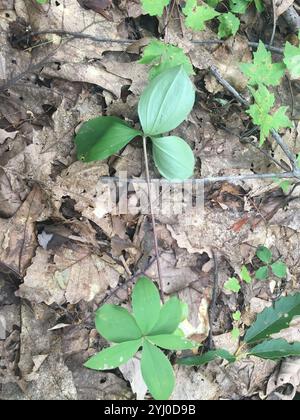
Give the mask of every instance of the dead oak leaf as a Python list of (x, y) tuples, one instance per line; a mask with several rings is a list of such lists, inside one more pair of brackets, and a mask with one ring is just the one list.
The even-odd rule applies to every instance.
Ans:
[(37, 246), (35, 223), (43, 213), (45, 207), (44, 204), (44, 195), (40, 188), (35, 186), (25, 201), (16, 213), (11, 219), (1, 219), (0, 222), (1, 229), (0, 238), (0, 262), (18, 275), (23, 276), (33, 257)]
[(49, 305), (54, 303), (61, 304), (67, 303), (75, 304), (83, 300), (88, 302), (93, 300), (97, 296), (104, 294), (109, 286), (113, 288), (117, 286), (120, 274), (116, 267), (97, 255), (91, 253), (88, 247), (72, 244), (70, 247), (64, 246), (60, 248), (59, 253), (53, 254), (39, 247), (32, 264), (28, 269), (24, 282), (19, 289), (18, 296), (25, 298), (32, 302), (39, 303), (43, 302)]

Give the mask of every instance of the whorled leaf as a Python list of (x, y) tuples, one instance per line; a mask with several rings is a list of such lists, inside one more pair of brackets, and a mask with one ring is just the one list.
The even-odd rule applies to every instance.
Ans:
[(142, 375), (145, 382), (149, 390), (153, 397), (157, 400), (167, 400), (171, 395), (173, 391), (175, 383), (175, 379), (173, 370), (171, 364), (168, 359), (162, 351), (148, 341), (144, 340), (141, 363)]
[(109, 370), (114, 369), (128, 362), (138, 351), (142, 344), (142, 339), (131, 341), (116, 344), (103, 350), (99, 353), (92, 357), (83, 365), (87, 368), (95, 370)]
[(185, 120), (192, 109), (195, 101), (195, 90), (192, 83), (183, 67), (179, 66), (165, 71), (154, 79), (150, 83), (141, 96), (138, 107), (139, 117), (145, 136), (156, 136), (171, 131), (181, 124)]
[(127, 341), (131, 341), (136, 340), (142, 337), (142, 333), (135, 320), (133, 316), (124, 308), (114, 305), (110, 304), (106, 304), (101, 307), (96, 313), (96, 320), (95, 320), (97, 331), (107, 340), (114, 343), (119, 343)]
[(152, 329), (149, 334), (151, 335), (166, 334), (173, 334), (177, 328), (181, 321), (182, 313), (182, 306), (180, 300), (176, 297), (172, 297), (163, 305), (160, 311), (159, 319)]
[(152, 138), (153, 146), (153, 155), (155, 164), (161, 175), (165, 178), (172, 181), (179, 180), (183, 181), (186, 180), (192, 176), (194, 172), (195, 162), (195, 158), (193, 152), (188, 144), (183, 139), (173, 136), (168, 137)]
[(159, 318), (161, 306), (160, 300), (160, 296), (157, 288), (151, 280), (146, 277), (141, 277), (137, 282), (133, 290), (132, 297), (132, 302), (133, 314), (138, 325), (143, 334), (146, 335), (148, 334), (157, 322)]
[(194, 349), (194, 348), (199, 346), (199, 345), (192, 342), (183, 337), (177, 336), (179, 335), (167, 334), (160, 334), (162, 335), (151, 336), (153, 335), (147, 337), (147, 340), (153, 344), (167, 350), (183, 350)]
[(118, 152), (136, 137), (141, 135), (141, 132), (133, 129), (122, 120), (118, 118), (109, 116), (105, 116), (89, 120), (83, 124), (75, 138), (78, 159), (87, 162), (99, 160), (103, 160)]

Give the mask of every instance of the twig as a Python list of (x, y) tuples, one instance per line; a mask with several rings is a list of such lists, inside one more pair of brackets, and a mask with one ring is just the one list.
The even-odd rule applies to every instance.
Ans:
[(271, 37), (269, 45), (272, 46), (274, 42), (276, 32), (277, 22), (277, 18), (276, 7), (275, 0), (272, 0), (273, 16), (273, 28)]
[[(276, 130), (272, 129), (271, 133), (274, 139), (281, 148), (286, 155), (290, 161), (292, 166), (293, 172), (297, 178), (300, 174), (299, 170), (297, 168), (297, 164), (296, 157), (289, 148), (287, 144), (283, 140)], [(248, 108), (250, 105), (248, 101), (238, 93), (236, 89), (232, 86), (224, 79), (219, 71), (215, 66), (211, 66), (210, 71), (219, 82), (221, 84), (237, 99), (240, 103)]]
[(148, 190), (148, 198), (150, 211), (151, 215), (153, 232), (154, 240), (155, 251), (157, 263), (158, 276), (160, 289), (161, 299), (164, 304), (164, 297), (162, 277), (162, 272), (160, 262), (160, 260), (158, 242), (156, 228), (156, 223), (154, 215), (153, 207), (152, 202), (152, 196), (150, 180), (149, 167), (147, 149), (147, 139), (144, 135), (143, 138), (143, 145), (145, 164), (146, 174), (146, 178)]
[[(298, 174), (294, 172), (287, 172), (283, 173), (275, 173), (253, 174), (238, 175), (220, 176), (216, 176), (187, 180), (183, 183), (200, 184), (209, 184), (219, 182), (233, 182), (251, 180), (263, 179), (267, 180), (276, 179), (300, 179), (300, 173)], [(147, 179), (140, 178), (134, 179), (121, 180), (117, 177), (100, 177), (99, 180), (105, 183), (114, 182), (121, 182), (119, 181), (130, 183), (147, 183)], [(171, 185), (182, 184), (182, 181), (168, 181), (164, 179), (160, 179), (154, 180), (152, 178), (151, 182), (158, 182), (162, 185), (166, 185), (171, 184)]]
[(219, 280), (219, 269), (217, 256), (213, 250), (212, 252), (214, 264), (214, 281), (212, 298), (209, 313), (209, 318), (210, 328), (208, 344), (209, 350), (212, 350), (214, 346), (213, 339), (213, 324), (215, 320), (215, 314), (217, 298), (218, 294)]

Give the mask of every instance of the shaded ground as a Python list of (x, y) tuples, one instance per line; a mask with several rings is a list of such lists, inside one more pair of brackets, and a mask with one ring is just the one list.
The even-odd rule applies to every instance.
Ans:
[[(66, 0), (41, 7), (33, 0), (1, 0), (0, 8), (0, 318), (6, 321), (5, 336), (0, 336), (0, 399), (122, 399), (143, 398), (146, 392), (140, 376), (138, 358), (118, 370), (101, 373), (85, 370), (82, 366), (84, 361), (107, 344), (94, 330), (93, 313), (103, 301), (128, 304), (135, 274), (145, 273), (157, 281), (152, 229), (149, 218), (136, 212), (121, 217), (107, 213), (106, 186), (98, 180), (100, 176), (115, 176), (126, 169), (129, 177), (146, 178), (141, 145), (138, 140), (108, 161), (88, 165), (76, 160), (73, 138), (81, 122), (99, 115), (121, 116), (134, 125), (138, 124), (136, 105), (140, 94), (148, 80), (148, 68), (137, 63), (143, 46), (153, 37), (159, 37), (165, 26), (163, 21), (143, 15), (138, 1), (116, 1), (112, 8), (101, 14), (84, 8), (75, 0)], [(299, 289), (300, 207), (298, 186), (288, 197), (274, 182), (257, 180), (237, 183), (214, 183), (205, 188), (205, 215), (157, 216), (157, 224), (163, 271), (164, 291), (167, 295), (176, 293), (190, 305), (190, 320), (200, 341), (207, 345), (210, 327), (215, 346), (235, 350), (239, 344), (232, 339), (232, 313), (238, 310), (242, 313), (241, 334), (260, 311), (277, 298)], [(241, 106), (216, 81), (208, 70), (211, 64), (217, 65), (226, 79), (242, 93), (247, 85), (238, 69), (238, 62), (252, 59), (248, 41), (269, 40), (273, 29), (272, 9), (259, 16), (251, 10), (244, 17), (239, 35), (222, 45), (204, 46), (190, 42), (217, 39), (213, 27), (198, 35), (182, 29), (177, 14), (170, 20), (165, 34), (168, 41), (184, 48), (191, 58), (196, 71), (197, 102), (191, 116), (176, 132), (189, 142), (197, 158), (196, 176), (228, 175), (277, 171), (273, 159), (287, 165), (287, 159), (273, 143), (267, 143), (262, 153), (257, 147), (257, 134)], [(273, 362), (251, 358), (229, 366), (216, 362), (197, 370), (175, 367), (177, 383), (172, 399), (254, 399), (275, 397), (268, 382), (281, 366)], [(224, 281), (238, 272), (244, 263), (252, 274), (260, 266), (254, 252), (261, 243), (271, 248), (275, 258), (282, 258), (289, 267), (288, 278), (282, 281), (272, 277), (266, 282), (245, 283), (239, 295), (224, 291)], [(300, 128), (299, 81), (285, 80), (276, 91), (278, 102), (292, 106), (294, 128), (281, 134), (296, 154), (300, 151)], [(281, 47), (291, 32), (285, 22), (279, 20), (275, 44)], [(298, 322), (288, 333), (290, 341), (300, 341)], [(292, 376), (299, 376), (299, 361), (293, 361)], [(137, 193), (132, 191), (129, 198), (133, 208), (138, 201)], [(96, 40), (78, 38), (74, 32), (92, 35)], [(156, 169), (152, 166), (150, 175), (157, 177)]]

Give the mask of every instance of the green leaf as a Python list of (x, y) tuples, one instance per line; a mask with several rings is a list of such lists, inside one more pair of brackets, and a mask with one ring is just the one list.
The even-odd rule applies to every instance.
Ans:
[(240, 67), (245, 76), (249, 78), (249, 85), (259, 85), (263, 84), (267, 86), (275, 86), (279, 85), (282, 77), (283, 77), (285, 70), (283, 63), (272, 63), (272, 57), (271, 52), (267, 51), (265, 45), (260, 40), (257, 52), (254, 53), (254, 58), (253, 63), (244, 63), (240, 65)]
[(272, 340), (266, 341), (258, 345), (251, 350), (248, 354), (255, 356), (265, 359), (274, 360), (278, 360), (282, 358), (294, 356), (300, 356), (300, 342), (298, 342), (291, 344), (286, 341), (287, 340), (281, 339)]
[(233, 13), (229, 12), (230, 13), (225, 13), (218, 17), (219, 22), (220, 22), (218, 33), (218, 37), (222, 39), (222, 38), (226, 38), (236, 34), (238, 32), (240, 25), (240, 21)]
[(282, 181), (281, 179), (275, 178), (274, 180), (282, 190), (285, 194), (288, 194), (292, 186), (293, 185), (291, 181), (285, 180), (287, 181)]
[(285, 278), (287, 274), (287, 268), (286, 264), (280, 261), (278, 261), (271, 265), (271, 268), (274, 275), (280, 278)]
[(283, 61), (287, 67), (288, 70), (292, 78), (299, 78), (300, 76), (300, 47), (293, 46), (293, 45), (288, 42), (287, 41), (285, 46), (284, 53), (284, 57)]
[(233, 339), (234, 341), (235, 339), (235, 341), (239, 339), (240, 335), (240, 331), (238, 327), (236, 327), (231, 331), (231, 335)]
[(264, 246), (260, 246), (257, 251), (256, 254), (257, 257), (264, 263), (268, 264), (272, 261), (272, 257), (273, 257), (272, 253), (268, 248)]
[(151, 16), (162, 16), (164, 8), (169, 5), (169, 4), (171, 0), (142, 0), (142, 2), (143, 10)]
[(140, 338), (139, 340), (124, 342), (113, 346), (103, 350), (99, 353), (94, 356), (87, 361), (84, 366), (87, 368), (95, 370), (109, 370), (114, 369), (128, 362), (137, 352), (142, 345), (142, 341)]
[(238, 293), (241, 289), (240, 283), (239, 283), (238, 279), (233, 277), (234, 278), (229, 278), (227, 282), (225, 282), (224, 287), (225, 289), (235, 293)]
[(245, 14), (245, 13), (247, 9), (251, 3), (251, 0), (230, 0), (230, 10), (235, 13), (241, 14)]
[(137, 282), (133, 290), (132, 297), (132, 302), (133, 314), (140, 329), (144, 335), (148, 334), (157, 322), (159, 318), (161, 306), (160, 300), (160, 296), (157, 288), (151, 280), (146, 277), (141, 277)]
[(103, 160), (118, 152), (130, 142), (134, 138), (141, 135), (141, 133), (131, 128), (121, 119), (114, 117), (99, 117), (88, 121), (82, 125), (75, 139), (75, 143), (77, 148), (77, 153), (78, 159), (87, 162), (99, 160)]
[(122, 342), (136, 340), (142, 337), (141, 331), (132, 315), (124, 308), (115, 305), (107, 304), (101, 307), (96, 313), (96, 327), (98, 332), (107, 340), (116, 343), (120, 343)]
[(141, 64), (152, 64), (152, 67), (149, 73), (150, 81), (156, 77), (160, 74), (169, 69), (182, 65), (188, 75), (194, 74), (193, 67), (191, 62), (188, 56), (184, 53), (183, 49), (157, 40), (154, 40), (145, 48), (142, 59), (138, 62)]
[(164, 335), (148, 336), (147, 338), (151, 343), (160, 347), (164, 349), (171, 350), (182, 350), (193, 349), (199, 347), (199, 344), (194, 343), (186, 339), (186, 338), (171, 334), (166, 334)]
[(195, 100), (195, 90), (192, 83), (183, 67), (181, 66), (167, 70), (152, 80), (141, 96), (138, 107), (139, 118), (145, 135), (150, 136), (154, 136), (171, 131), (181, 124), (187, 117), (193, 108)]
[(222, 1), (220, 0), (207, 0), (205, 1), (210, 7), (214, 8)]
[(236, 311), (232, 316), (234, 321), (240, 321), (241, 319), (241, 313), (240, 311)]
[(186, 18), (186, 26), (194, 30), (201, 31), (205, 29), (205, 22), (209, 21), (220, 15), (220, 13), (216, 12), (213, 8), (207, 5), (203, 5), (199, 6), (197, 0), (187, 0), (186, 5), (183, 9), (183, 13), (185, 14)]
[(272, 129), (278, 130), (280, 128), (288, 127), (292, 127), (292, 123), (285, 114), (287, 107), (280, 107), (274, 115), (270, 115), (269, 112), (273, 106), (275, 101), (275, 96), (269, 92), (266, 86), (260, 85), (257, 91), (252, 88), (250, 88), (255, 100), (255, 104), (251, 105), (247, 112), (253, 119), (254, 124), (260, 125), (260, 144), (262, 145)]
[(161, 175), (165, 178), (172, 181), (177, 180), (185, 180), (191, 177), (194, 173), (195, 159), (193, 152), (188, 144), (183, 139), (173, 136), (168, 137), (152, 138), (153, 146), (153, 155), (155, 164)]
[(268, 278), (269, 272), (269, 267), (267, 266), (263, 266), (256, 271), (255, 276), (257, 280), (266, 280)]
[(262, 0), (254, 0), (255, 5), (258, 12), (262, 13), (265, 9), (264, 5)]
[(244, 265), (241, 270), (240, 276), (244, 282), (245, 281), (248, 285), (249, 284), (252, 282), (252, 279), (249, 271), (247, 267)]
[(180, 300), (176, 297), (171, 297), (161, 308), (159, 318), (157, 322), (149, 334), (153, 335), (166, 334), (173, 334), (177, 328), (181, 321), (182, 313), (182, 308)]
[(161, 350), (156, 347), (146, 340), (145, 339), (143, 349), (141, 363), (142, 376), (148, 388), (154, 399), (159, 400), (167, 400), (171, 395), (173, 391), (175, 383), (175, 379), (173, 370), (171, 365), (168, 359)]
[(288, 327), (291, 321), (295, 316), (300, 315), (300, 293), (282, 298), (276, 302), (274, 306), (267, 308), (261, 313), (257, 317), (256, 321), (249, 329), (246, 334), (245, 339), (245, 343), (254, 343), (266, 338), (268, 338), (271, 334), (275, 334)]
[(201, 366), (206, 364), (219, 358), (227, 360), (230, 363), (234, 363), (236, 360), (235, 356), (234, 356), (227, 351), (227, 350), (220, 349), (218, 350), (210, 351), (200, 356), (197, 356), (185, 357), (177, 360), (177, 364), (181, 365), (196, 366)]

